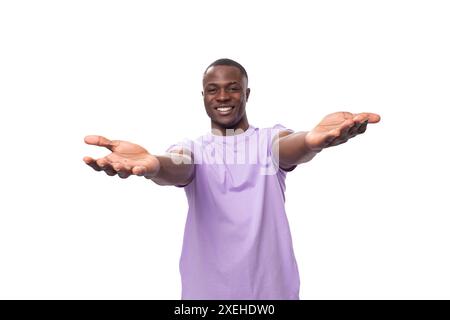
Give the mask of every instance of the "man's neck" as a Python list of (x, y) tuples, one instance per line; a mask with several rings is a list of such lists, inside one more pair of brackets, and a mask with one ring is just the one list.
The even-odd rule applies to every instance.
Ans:
[(246, 117), (243, 117), (236, 125), (229, 127), (225, 127), (218, 125), (214, 123), (211, 123), (211, 131), (213, 135), (228, 136), (233, 135), (240, 134), (244, 132), (249, 128), (249, 124)]

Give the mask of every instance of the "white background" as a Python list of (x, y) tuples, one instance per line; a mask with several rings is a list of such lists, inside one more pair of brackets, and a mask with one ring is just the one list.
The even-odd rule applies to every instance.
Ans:
[(93, 134), (140, 143), (154, 154), (162, 154), (170, 144), (205, 133), (210, 128), (201, 97), (201, 77), (205, 67), (217, 58), (229, 57), (246, 66), (252, 91), (246, 110), (250, 123), (260, 128), (280, 123), (297, 131), (311, 129), (324, 115), (336, 111), (380, 113), (382, 121), (348, 143), (322, 152), (313, 161), (299, 167), (287, 177), (286, 206), (300, 272), (302, 299), (450, 299), (450, 223), (448, 154), (450, 93), (450, 7), (447, 1), (187, 1), (1, 1), (0, 12), (1, 201), (0, 206), (0, 299), (180, 299), (181, 283), (178, 269), (187, 205), (183, 189), (159, 186), (147, 179), (134, 177), (124, 180), (94, 171), (82, 162), (83, 156), (103, 157), (109, 151), (84, 144), (84, 135)]

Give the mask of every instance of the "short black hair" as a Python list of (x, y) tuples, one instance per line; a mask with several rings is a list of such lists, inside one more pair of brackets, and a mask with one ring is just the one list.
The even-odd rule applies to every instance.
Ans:
[(221, 65), (232, 66), (237, 67), (240, 71), (242, 75), (246, 77), (248, 83), (248, 76), (246, 71), (244, 67), (239, 63), (231, 59), (225, 58), (221, 58), (211, 63), (205, 70), (204, 74), (206, 74), (207, 70), (211, 67)]

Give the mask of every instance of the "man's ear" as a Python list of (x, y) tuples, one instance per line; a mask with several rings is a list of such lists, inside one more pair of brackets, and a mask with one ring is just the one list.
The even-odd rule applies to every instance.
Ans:
[(204, 96), (204, 92), (202, 90), (201, 92), (202, 96)]
[(250, 90), (251, 92), (250, 88), (247, 88), (246, 91), (246, 100), (247, 102), (250, 94)]

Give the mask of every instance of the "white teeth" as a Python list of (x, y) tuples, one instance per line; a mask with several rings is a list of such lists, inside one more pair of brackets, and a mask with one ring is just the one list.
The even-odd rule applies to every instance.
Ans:
[(216, 109), (222, 112), (226, 112), (231, 110), (233, 108), (231, 107), (220, 107)]

